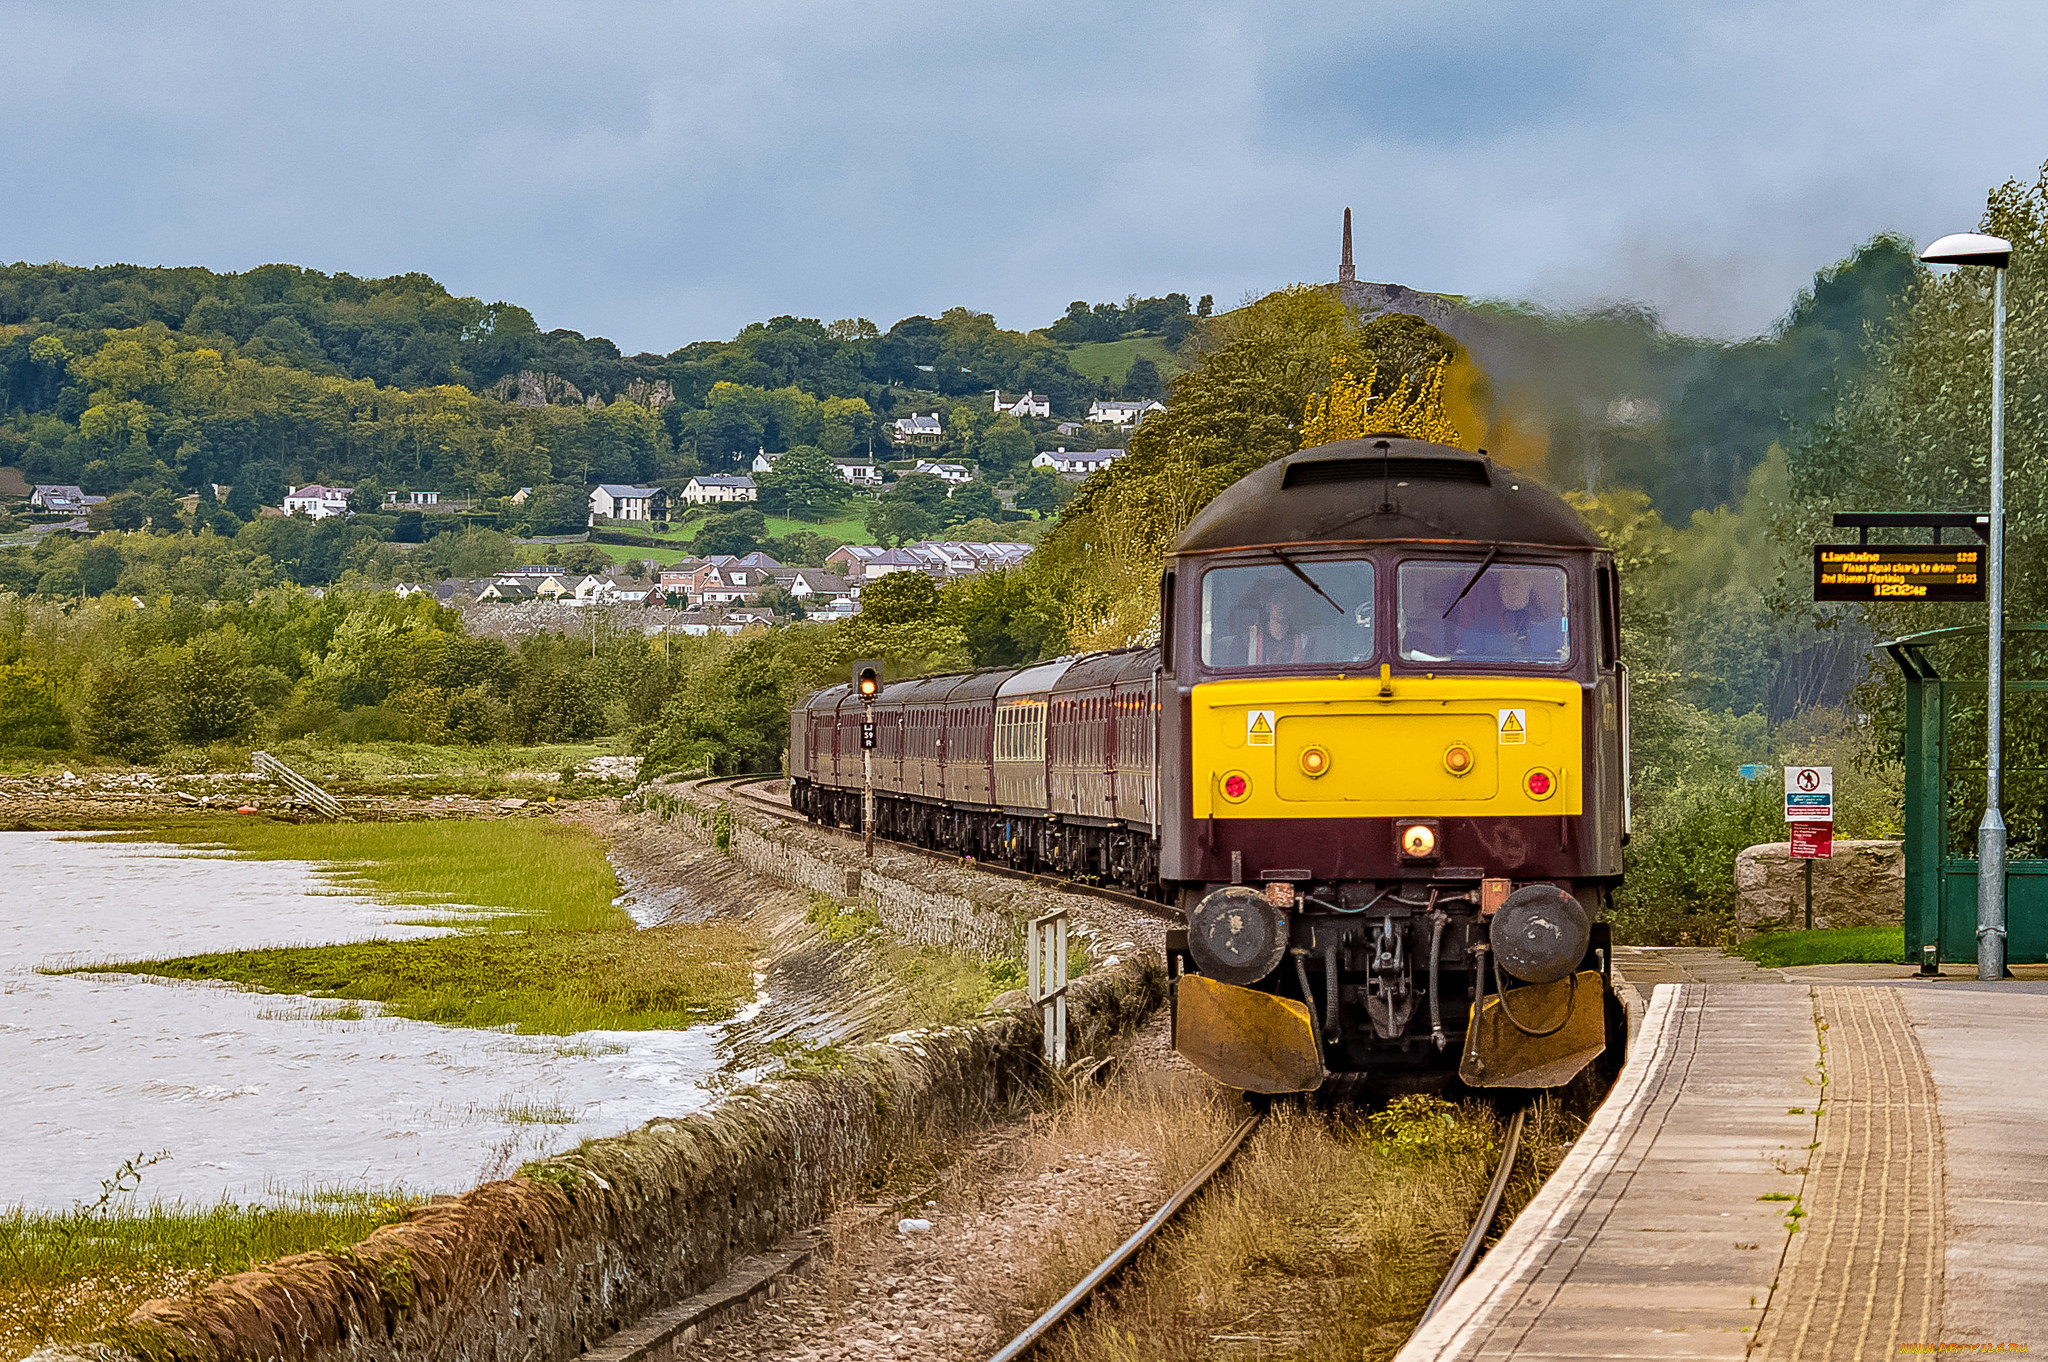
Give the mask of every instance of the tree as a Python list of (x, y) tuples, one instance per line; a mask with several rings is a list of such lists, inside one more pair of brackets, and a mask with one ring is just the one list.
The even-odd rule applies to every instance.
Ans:
[(1156, 363), (1149, 357), (1141, 356), (1133, 360), (1128, 370), (1122, 387), (1122, 397), (1127, 400), (1152, 400), (1163, 399), (1166, 394), (1165, 384), (1161, 377)]
[(724, 554), (739, 556), (755, 551), (768, 536), (765, 515), (754, 506), (734, 506), (713, 513), (704, 520), (692, 542), (692, 552), (701, 556)]
[(147, 503), (142, 495), (133, 491), (123, 491), (92, 507), (88, 513), (87, 520), (89, 527), (100, 530), (139, 531), (144, 527), (148, 517)]
[(1026, 477), (1015, 499), (1016, 506), (1021, 510), (1035, 511), (1045, 515), (1054, 514), (1070, 500), (1073, 494), (1073, 486), (1060, 474), (1050, 467), (1034, 467)]
[(379, 511), (384, 507), (384, 496), (382, 486), (378, 479), (371, 477), (358, 480), (348, 499), (349, 510), (357, 514), (367, 514)]
[(118, 540), (111, 536), (103, 536), (84, 546), (80, 554), (77, 570), (81, 594), (90, 597), (101, 595), (113, 590), (118, 582), (124, 566), (124, 558)]
[(557, 483), (536, 487), (529, 496), (525, 507), (533, 535), (556, 536), (576, 533), (588, 527), (590, 511), (590, 495), (583, 486), (575, 484)]
[(985, 471), (991, 469), (1000, 474), (1011, 473), (1028, 463), (1035, 453), (1035, 443), (1030, 433), (1018, 418), (1004, 414), (979, 434), (974, 444), (974, 455)]
[(948, 496), (949, 486), (944, 480), (931, 473), (914, 472), (902, 475), (881, 493), (882, 500), (911, 503), (927, 511), (937, 511)]
[(1212, 315), (1214, 310), (1214, 300), (1213, 295), (1203, 294), (1196, 307), (1196, 316), (1206, 318)]
[(977, 518), (993, 519), (1001, 515), (1002, 509), (1000, 501), (993, 487), (984, 481), (976, 480), (957, 486), (942, 507), (945, 522), (950, 525)]
[(407, 509), (399, 512), (392, 533), (392, 542), (413, 544), (422, 543), (426, 539), (424, 514), (416, 509)]
[(865, 527), (878, 543), (893, 547), (930, 537), (937, 526), (934, 516), (922, 506), (912, 501), (891, 498), (884, 496), (871, 503), (864, 517)]
[(815, 446), (798, 446), (781, 455), (771, 470), (757, 478), (763, 510), (807, 521), (822, 521), (848, 498), (850, 489), (831, 460)]
[(511, 705), (512, 717), (522, 741), (529, 743), (582, 742), (603, 732), (603, 711), (590, 681), (581, 669), (565, 664), (551, 665), (523, 679), (514, 693)]
[(932, 618), (938, 610), (939, 591), (932, 578), (921, 571), (910, 570), (893, 572), (865, 584), (861, 597), (861, 617), (871, 625), (886, 625), (912, 623)]
[(58, 749), (69, 747), (71, 742), (71, 725), (48, 675), (33, 664), (23, 661), (0, 666), (0, 748), (15, 747)]
[(95, 752), (136, 761), (147, 761), (158, 755), (166, 744), (165, 727), (155, 669), (142, 660), (123, 657), (94, 669), (88, 678), (81, 726), (86, 743)]

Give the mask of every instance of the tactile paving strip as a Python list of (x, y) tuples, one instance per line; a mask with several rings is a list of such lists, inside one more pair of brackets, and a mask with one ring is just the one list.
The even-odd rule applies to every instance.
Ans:
[(1819, 1139), (1799, 1209), (1804, 1211), (1766, 1311), (1754, 1357), (1810, 1362), (1899, 1356), (1900, 1347), (1935, 1344), (1939, 1333), (1944, 1265), (1942, 1142), (1932, 1077), (1896, 987), (1818, 987), (1815, 1006), (1823, 1027), (1827, 1081), (1819, 1125)]

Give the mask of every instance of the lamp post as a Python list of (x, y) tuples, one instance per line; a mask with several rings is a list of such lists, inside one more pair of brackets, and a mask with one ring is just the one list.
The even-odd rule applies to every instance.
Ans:
[(1986, 808), (1978, 830), (1978, 979), (1985, 981), (2002, 979), (2006, 972), (2007, 919), (2006, 902), (2007, 829), (2001, 812), (2004, 508), (2003, 396), (2005, 281), (2012, 248), (2008, 240), (1983, 233), (1950, 234), (1937, 240), (1919, 257), (1924, 263), (1987, 266), (1994, 271), (1989, 543)]

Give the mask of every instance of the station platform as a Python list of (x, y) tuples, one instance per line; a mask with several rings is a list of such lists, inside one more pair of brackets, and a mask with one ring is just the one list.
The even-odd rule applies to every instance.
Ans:
[(1438, 1314), (1410, 1340), (1398, 1359), (1852, 1359), (2048, 1349), (2048, 978), (1981, 984), (1971, 974), (1921, 980), (1903, 966), (1821, 966), (1769, 971), (1710, 952), (1617, 952), (1617, 969), (1649, 995), (1622, 1076), (1555, 1174)]

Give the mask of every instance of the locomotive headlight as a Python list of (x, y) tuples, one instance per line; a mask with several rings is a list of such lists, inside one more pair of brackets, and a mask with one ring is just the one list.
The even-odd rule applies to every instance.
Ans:
[(1474, 758), (1471, 749), (1462, 744), (1454, 744), (1446, 750), (1443, 759), (1444, 768), (1452, 775), (1461, 777), (1470, 773), (1474, 765)]
[(1233, 803), (1241, 803), (1248, 797), (1251, 791), (1250, 779), (1242, 772), (1232, 771), (1224, 775), (1220, 783), (1221, 791), (1225, 799)]
[(1434, 855), (1437, 843), (1436, 832), (1427, 824), (1415, 823), (1403, 828), (1400, 837), (1400, 844), (1403, 855), (1411, 859), (1427, 859)]
[(1328, 771), (1330, 764), (1330, 756), (1326, 750), (1318, 746), (1310, 746), (1301, 753), (1300, 764), (1302, 771), (1311, 778), (1319, 778)]
[(1540, 800), (1549, 798), (1556, 788), (1556, 783), (1552, 774), (1543, 768), (1533, 768), (1524, 776), (1524, 788), (1530, 798)]

